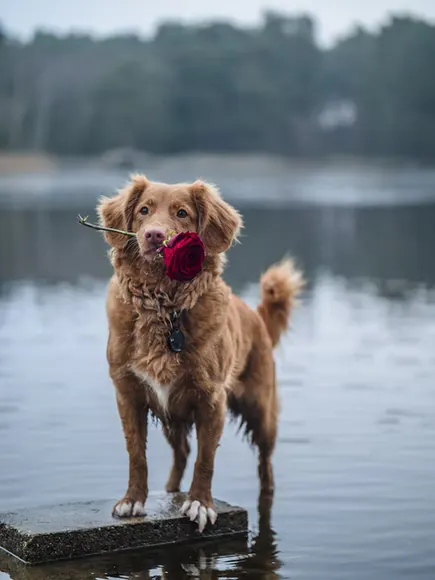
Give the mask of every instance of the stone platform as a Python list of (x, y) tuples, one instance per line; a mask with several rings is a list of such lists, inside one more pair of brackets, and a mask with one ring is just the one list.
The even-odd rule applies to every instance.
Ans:
[(36, 564), (102, 554), (194, 542), (235, 536), (247, 533), (248, 525), (247, 511), (218, 500), (214, 501), (219, 516), (214, 526), (208, 524), (202, 534), (198, 533), (197, 525), (179, 513), (186, 496), (181, 494), (150, 494), (146, 505), (147, 515), (143, 517), (120, 519), (112, 517), (111, 513), (114, 501), (100, 501), (49, 506), (0, 514), (0, 547), (11, 555), (28, 564)]

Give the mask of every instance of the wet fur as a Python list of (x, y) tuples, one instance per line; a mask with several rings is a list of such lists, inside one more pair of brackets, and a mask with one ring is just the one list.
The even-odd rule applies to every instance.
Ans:
[[(238, 235), (242, 224), (241, 216), (222, 199), (216, 188), (204, 182), (171, 185), (148, 181), (143, 175), (136, 175), (115, 197), (101, 199), (98, 209), (102, 223), (107, 227), (137, 231), (137, 240), (112, 233), (104, 234), (110, 246), (114, 274), (109, 285), (107, 304), (109, 331), (107, 356), (129, 455), (129, 480), (127, 492), (121, 503), (126, 516), (129, 508), (144, 503), (148, 494), (146, 450), (147, 416), (152, 415), (160, 420), (166, 437), (173, 450), (173, 463), (166, 488), (170, 492), (179, 490), (190, 449), (189, 434), (195, 424), (198, 443), (197, 458), (188, 497), (206, 508), (213, 508), (211, 490), (215, 453), (221, 437), (227, 410), (240, 419), (251, 442), (259, 449), (258, 471), (262, 493), (272, 493), (274, 485), (271, 461), (277, 434), (278, 405), (273, 348), (287, 327), (294, 299), (302, 287), (302, 277), (289, 260), (270, 268), (261, 278), (262, 300), (256, 312), (231, 292), (221, 275), (225, 260), (224, 255)], [(148, 226), (156, 224), (167, 231), (196, 230), (203, 238), (208, 253), (203, 270), (192, 282), (180, 283), (169, 280), (165, 275), (161, 260), (144, 260), (143, 233)], [(183, 311), (182, 329), (186, 337), (186, 349), (178, 355), (169, 351), (166, 341), (169, 332), (167, 318), (173, 309)], [(162, 392), (158, 385), (170, 386), (166, 407), (162, 404)], [(176, 210), (181, 206), (188, 210), (188, 218), (177, 221)], [(145, 218), (138, 213), (143, 204), (151, 205), (150, 215)], [(154, 296), (160, 296), (158, 309)]]

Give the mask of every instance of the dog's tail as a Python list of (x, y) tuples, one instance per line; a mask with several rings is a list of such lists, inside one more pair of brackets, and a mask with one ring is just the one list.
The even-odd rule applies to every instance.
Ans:
[(278, 343), (282, 334), (288, 327), (291, 312), (295, 304), (296, 299), (305, 284), (302, 272), (297, 269), (292, 259), (287, 258), (281, 262), (270, 267), (262, 276), (260, 280), (262, 300), (257, 309), (266, 326), (274, 347)]

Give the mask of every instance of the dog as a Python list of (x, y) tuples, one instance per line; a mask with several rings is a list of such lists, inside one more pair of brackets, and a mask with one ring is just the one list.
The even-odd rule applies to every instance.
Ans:
[[(137, 233), (135, 238), (107, 231), (103, 234), (110, 247), (110, 257), (114, 272), (109, 284), (106, 306), (109, 330), (107, 358), (129, 457), (129, 480), (126, 494), (113, 508), (114, 517), (144, 516), (148, 489), (148, 469), (146, 455), (148, 417), (153, 416), (159, 420), (173, 452), (173, 463), (166, 486), (167, 492), (179, 492), (190, 449), (189, 436), (194, 425), (197, 433), (197, 453), (192, 482), (181, 511), (203, 531), (206, 525), (215, 523), (217, 515), (212, 499), (212, 483), (215, 455), (222, 433), (227, 412), (239, 419), (251, 444), (258, 448), (258, 474), (262, 495), (273, 494), (274, 482), (271, 460), (276, 440), (279, 409), (273, 350), (289, 323), (289, 318), (296, 299), (304, 284), (302, 273), (290, 258), (272, 266), (261, 277), (261, 302), (255, 311), (234, 294), (221, 276), (225, 263), (225, 253), (237, 239), (243, 225), (241, 215), (224, 200), (215, 186), (203, 181), (186, 184), (167, 184), (152, 181), (138, 173), (113, 197), (99, 199), (97, 210), (101, 226)], [(206, 256), (202, 270), (191, 282), (176, 282), (165, 275), (164, 264), (157, 251), (172, 232), (197, 232), (205, 244)], [(167, 343), (175, 318), (185, 338), (185, 346), (181, 352), (172, 352)]]

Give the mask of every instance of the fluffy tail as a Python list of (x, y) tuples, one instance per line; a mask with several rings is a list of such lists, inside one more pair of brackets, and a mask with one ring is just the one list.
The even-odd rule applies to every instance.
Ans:
[(263, 275), (260, 282), (261, 286), (262, 301), (257, 310), (266, 325), (274, 347), (278, 343), (282, 334), (288, 327), (291, 312), (295, 304), (296, 298), (305, 284), (303, 277), (302, 272), (297, 269), (294, 263), (291, 259), (285, 259), (282, 262), (270, 267)]

